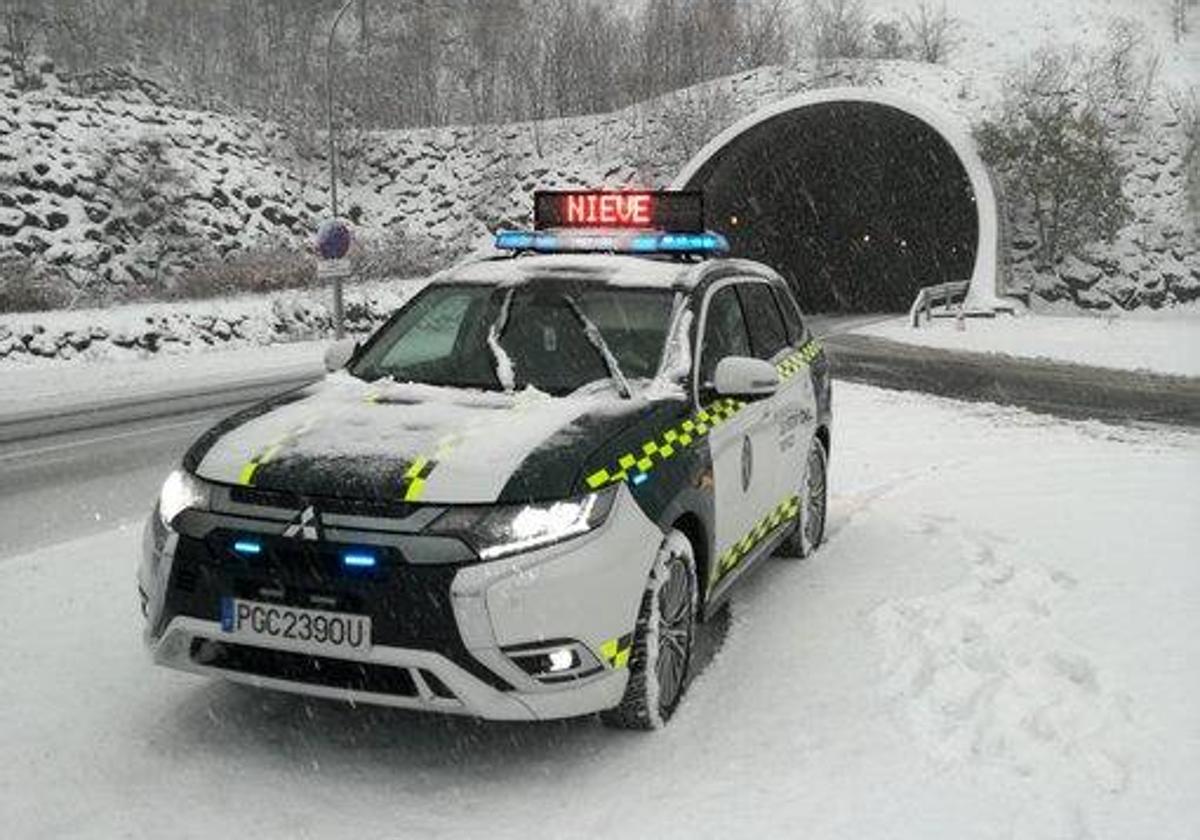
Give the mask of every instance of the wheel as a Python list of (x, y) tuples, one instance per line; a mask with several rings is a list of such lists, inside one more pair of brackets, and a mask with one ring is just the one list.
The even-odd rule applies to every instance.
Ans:
[(602, 720), (609, 726), (632, 729), (653, 729), (661, 727), (672, 716), (686, 690), (692, 653), (698, 598), (698, 589), (693, 549), (689, 540), (679, 531), (671, 531), (663, 542), (644, 593), (635, 630), (629, 665), (630, 676), (623, 698), (618, 706), (601, 713)]
[(814, 552), (824, 539), (827, 503), (827, 454), (821, 441), (814, 437), (808, 454), (805, 477), (801, 490), (797, 526), (789, 536), (781, 543), (777, 553), (784, 556), (804, 558)]

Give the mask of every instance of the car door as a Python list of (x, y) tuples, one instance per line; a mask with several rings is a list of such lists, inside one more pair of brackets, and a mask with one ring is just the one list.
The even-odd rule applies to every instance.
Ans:
[[(778, 446), (771, 398), (731, 401), (716, 394), (712, 384), (717, 363), (727, 356), (753, 356), (753, 347), (735, 279), (715, 283), (707, 293), (702, 311), (700, 327), (701, 338), (695, 379), (701, 411), (710, 413), (714, 419), (707, 434), (713, 466), (714, 516), (714, 560), (710, 565), (708, 586), (710, 590), (737, 568), (753, 547), (752, 534), (774, 505), (777, 476), (772, 461)], [(740, 409), (732, 410), (736, 404), (745, 402)]]
[(804, 476), (808, 446), (815, 428), (816, 416), (815, 396), (807, 365), (799, 352), (803, 341), (802, 330), (797, 330), (798, 315), (793, 313), (795, 323), (790, 323), (780, 304), (787, 302), (778, 299), (782, 290), (772, 288), (772, 283), (764, 278), (738, 284), (739, 295), (751, 330), (751, 341), (755, 356), (775, 365), (781, 376), (779, 391), (770, 399), (773, 405), (772, 420), (775, 433), (771, 454), (776, 479), (772, 493), (772, 505), (784, 505), (800, 493)]

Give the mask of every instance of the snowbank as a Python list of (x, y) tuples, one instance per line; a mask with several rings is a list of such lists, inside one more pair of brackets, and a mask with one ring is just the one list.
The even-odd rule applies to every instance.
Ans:
[(1031, 315), (990, 319), (965, 319), (961, 326), (952, 318), (935, 319), (913, 330), (905, 317), (853, 328), (852, 332), (910, 344), (953, 350), (1000, 354), (1025, 358), (1038, 358), (1092, 366), (1196, 377), (1200, 377), (1200, 308), (1164, 312), (1152, 318)]
[[(0, 371), (12, 366), (5, 363), (37, 363), (49, 360), (121, 360), (158, 354), (171, 355), (217, 347), (233, 347), (315, 339), (333, 334), (330, 291), (322, 289), (196, 301), (127, 305), (103, 309), (0, 315)], [(345, 293), (346, 330), (352, 334), (369, 333), (379, 326), (426, 281), (398, 279), (350, 286)]]
[(737, 592), (725, 642), (666, 729), (648, 736), (613, 733), (588, 720), (534, 726), (486, 724), (318, 702), (204, 681), (150, 667), (142, 653), (132, 569), (140, 538), (135, 527), (1, 561), (0, 628), (6, 672), (0, 683), (0, 809), (15, 836), (206, 837), (234, 833), (268, 837), (438, 836), (757, 837), (1063, 840), (1086, 837), (1186, 840), (1200, 823), (1197, 697), (1200, 569), (1193, 560), (1200, 536), (1193, 491), (1200, 468), (1200, 436), (1062, 422), (1014, 410), (841, 385), (835, 391), (838, 424), (833, 455), (829, 543), (809, 562), (773, 561)]

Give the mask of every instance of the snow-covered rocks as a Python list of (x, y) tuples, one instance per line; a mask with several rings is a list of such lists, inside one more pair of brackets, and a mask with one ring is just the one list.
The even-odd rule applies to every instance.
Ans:
[[(176, 353), (211, 347), (270, 344), (325, 337), (332, 332), (332, 315), (328, 292), (319, 290), (192, 302), (130, 305), (102, 310), (85, 310), (4, 316), (0, 324), (0, 363), (50, 360), (118, 358), (159, 353)], [(345, 294), (346, 329), (353, 334), (366, 333), (381, 325), (423, 282), (397, 280), (351, 286)]]

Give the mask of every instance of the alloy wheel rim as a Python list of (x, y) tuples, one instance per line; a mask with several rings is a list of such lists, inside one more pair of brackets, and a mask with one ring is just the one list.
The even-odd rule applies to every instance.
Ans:
[(691, 600), (691, 583), (682, 558), (673, 556), (666, 566), (667, 576), (658, 592), (659, 619), (658, 624), (658, 652), (656, 664), (656, 676), (659, 687), (659, 707), (664, 710), (672, 707), (681, 692), (690, 648)]

